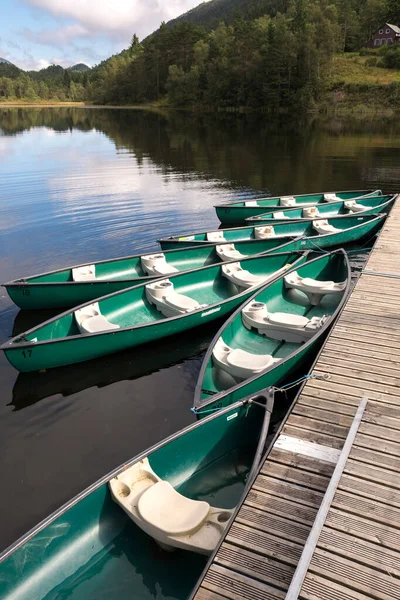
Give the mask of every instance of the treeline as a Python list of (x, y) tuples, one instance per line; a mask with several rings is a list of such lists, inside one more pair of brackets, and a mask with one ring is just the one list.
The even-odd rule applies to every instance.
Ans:
[(87, 90), (89, 79), (88, 72), (74, 71), (53, 65), (39, 71), (33, 71), (25, 72), (12, 65), (0, 63), (0, 99), (15, 100), (24, 100), (35, 102), (40, 100), (63, 101), (69, 100), (74, 101), (82, 101), (88, 98)]
[[(316, 104), (329, 86), (334, 52), (359, 50), (372, 32), (385, 22), (400, 24), (400, 0), (278, 0), (215, 0), (189, 12), (184, 20), (179, 19), (171, 24), (162, 24), (161, 28), (142, 42), (134, 35), (129, 49), (107, 60), (85, 73), (66, 71), (60, 67), (53, 66), (38, 73), (19, 73), (3, 77), (0, 65), (0, 98), (71, 100), (87, 100), (99, 104), (138, 104), (162, 100), (174, 106), (281, 108), (308, 108)], [(207, 30), (213, 18), (221, 21), (212, 31)], [(390, 64), (396, 68), (397, 59), (390, 56)]]

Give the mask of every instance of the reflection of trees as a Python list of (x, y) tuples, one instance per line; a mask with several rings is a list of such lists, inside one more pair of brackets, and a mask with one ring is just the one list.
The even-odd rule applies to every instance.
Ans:
[(135, 154), (139, 164), (147, 157), (165, 173), (172, 169), (187, 177), (194, 173), (206, 179), (217, 179), (232, 186), (265, 190), (299, 191), (323, 188), (327, 180), (335, 181), (335, 188), (347, 187), (349, 181), (354, 181), (354, 162), (341, 162), (339, 172), (335, 172), (335, 161), (320, 161), (325, 157), (356, 157), (362, 153), (362, 167), (373, 166), (376, 156), (386, 152), (391, 138), (397, 145), (400, 132), (400, 122), (393, 120), (365, 120), (321, 118), (313, 116), (297, 122), (285, 116), (251, 114), (164, 112), (166, 113), (135, 110), (89, 109), (62, 107), (26, 109), (18, 108), (2, 109), (0, 121), (0, 131), (7, 135), (14, 135), (34, 127), (47, 127), (59, 132), (76, 129), (83, 131), (97, 130), (108, 136), (114, 143), (117, 150), (127, 150)]

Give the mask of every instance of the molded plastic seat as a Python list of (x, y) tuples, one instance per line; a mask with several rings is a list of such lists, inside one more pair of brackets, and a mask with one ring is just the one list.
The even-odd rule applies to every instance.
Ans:
[(238, 286), (246, 289), (253, 286), (258, 285), (270, 278), (272, 276), (260, 275), (255, 275), (246, 270), (241, 267), (240, 263), (230, 263), (232, 264), (222, 265), (222, 269), (223, 275), (233, 283)]
[(335, 194), (337, 193), (327, 193), (325, 194), (324, 195), (324, 200), (328, 202), (336, 202), (341, 200), (342, 199)]
[(340, 229), (336, 228), (330, 224), (329, 224), (328, 220), (324, 219), (323, 220), (319, 220), (313, 221), (313, 227), (318, 233), (323, 234), (328, 234), (343, 231)]
[(180, 294), (173, 291), (164, 297), (164, 301), (167, 305), (171, 307), (176, 308), (180, 311), (185, 312), (189, 312), (196, 309), (200, 306), (199, 302), (193, 299), (188, 296)]
[(221, 259), (225, 261), (232, 260), (239, 260), (246, 257), (246, 255), (244, 255), (237, 250), (235, 248), (234, 244), (221, 244), (216, 246), (216, 251), (218, 255)]
[(96, 279), (95, 269), (95, 265), (84, 265), (86, 266), (77, 267), (72, 269), (72, 277), (73, 281), (78, 282), (82, 282), (94, 280)]
[(280, 204), (281, 206), (290, 207), (296, 206), (296, 200), (294, 196), (284, 196), (280, 198)]
[(312, 218), (320, 216), (320, 214), (317, 207), (315, 206), (310, 206), (312, 207), (307, 207), (303, 209), (303, 218)]
[(75, 320), (81, 333), (96, 333), (120, 328), (119, 324), (114, 324), (107, 320), (105, 316), (101, 314), (99, 304), (96, 302), (74, 311)]
[(286, 275), (284, 279), (286, 288), (299, 290), (305, 293), (312, 305), (318, 305), (325, 294), (342, 294), (346, 287), (346, 280), (342, 282), (335, 282), (331, 280), (321, 281), (306, 277), (306, 278), (300, 277), (296, 270)]
[(141, 257), (141, 264), (143, 269), (147, 274), (152, 275), (166, 275), (178, 272), (178, 269), (167, 263), (165, 256), (162, 252), (157, 254), (149, 255)]
[(309, 323), (309, 319), (303, 316), (287, 313), (276, 312), (274, 313), (268, 313), (268, 320), (271, 324), (282, 325), (293, 328), (300, 329), (305, 327)]
[(223, 232), (221, 231), (215, 231), (213, 232), (208, 232), (206, 236), (207, 237), (207, 241), (214, 242), (222, 241), (226, 241), (223, 235)]
[(287, 219), (291, 218), (287, 216), (281, 211), (278, 211), (273, 213), (273, 218), (276, 219), (282, 220), (283, 219)]
[(357, 203), (355, 200), (352, 200), (344, 202), (344, 207), (351, 213), (355, 213), (362, 212), (368, 209), (367, 208), (367, 207)]
[(233, 349), (224, 342), (222, 338), (219, 338), (214, 347), (212, 355), (214, 364), (237, 380), (243, 380), (253, 376), (265, 370), (277, 361), (270, 354), (260, 355), (253, 354), (241, 349)]
[(258, 201), (252, 200), (250, 201), (245, 201), (245, 206), (248, 207), (255, 207), (259, 206), (257, 202)]
[(274, 227), (272, 226), (266, 226), (264, 227), (255, 227), (254, 230), (254, 235), (256, 239), (265, 239), (270, 237), (274, 237), (275, 235)]
[(173, 488), (169, 482), (165, 481), (161, 481), (148, 488), (140, 497), (138, 503), (138, 510), (140, 515), (145, 522), (151, 526), (168, 535), (182, 535), (187, 534), (201, 526), (206, 519), (210, 511), (210, 506), (207, 502), (201, 501), (196, 501), (183, 496)]

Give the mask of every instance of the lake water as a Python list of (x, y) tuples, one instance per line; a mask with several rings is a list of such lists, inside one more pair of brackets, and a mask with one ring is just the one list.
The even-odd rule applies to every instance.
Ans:
[[(271, 117), (220, 115), (161, 114), (130, 110), (92, 109), (2, 109), (0, 115), (0, 282), (73, 264), (139, 253), (157, 248), (156, 239), (164, 235), (218, 227), (213, 205), (238, 199), (271, 194), (359, 188), (382, 188), (389, 193), (398, 190), (400, 178), (400, 123), (391, 121), (359, 122), (331, 119), (292, 123), (285, 118), (271, 123)], [(19, 374), (0, 355), (0, 436), (2, 493), (0, 497), (0, 549), (5, 547), (70, 498), (111, 469), (161, 439), (193, 421), (190, 407), (203, 353), (219, 325), (215, 323), (203, 331), (194, 331), (174, 339), (84, 364), (43, 373)], [(0, 342), (48, 318), (49, 312), (36, 314), (19, 312), (0, 288)]]

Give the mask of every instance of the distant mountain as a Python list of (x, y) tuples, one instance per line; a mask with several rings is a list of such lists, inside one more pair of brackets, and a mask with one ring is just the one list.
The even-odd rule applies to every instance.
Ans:
[(0, 63), (5, 63), (10, 65), (15, 66), (14, 64), (9, 61), (5, 59), (0, 57)]
[(78, 72), (83, 72), (91, 69), (90, 68), (88, 65), (87, 65), (83, 63), (79, 63), (69, 68), (68, 70)]

